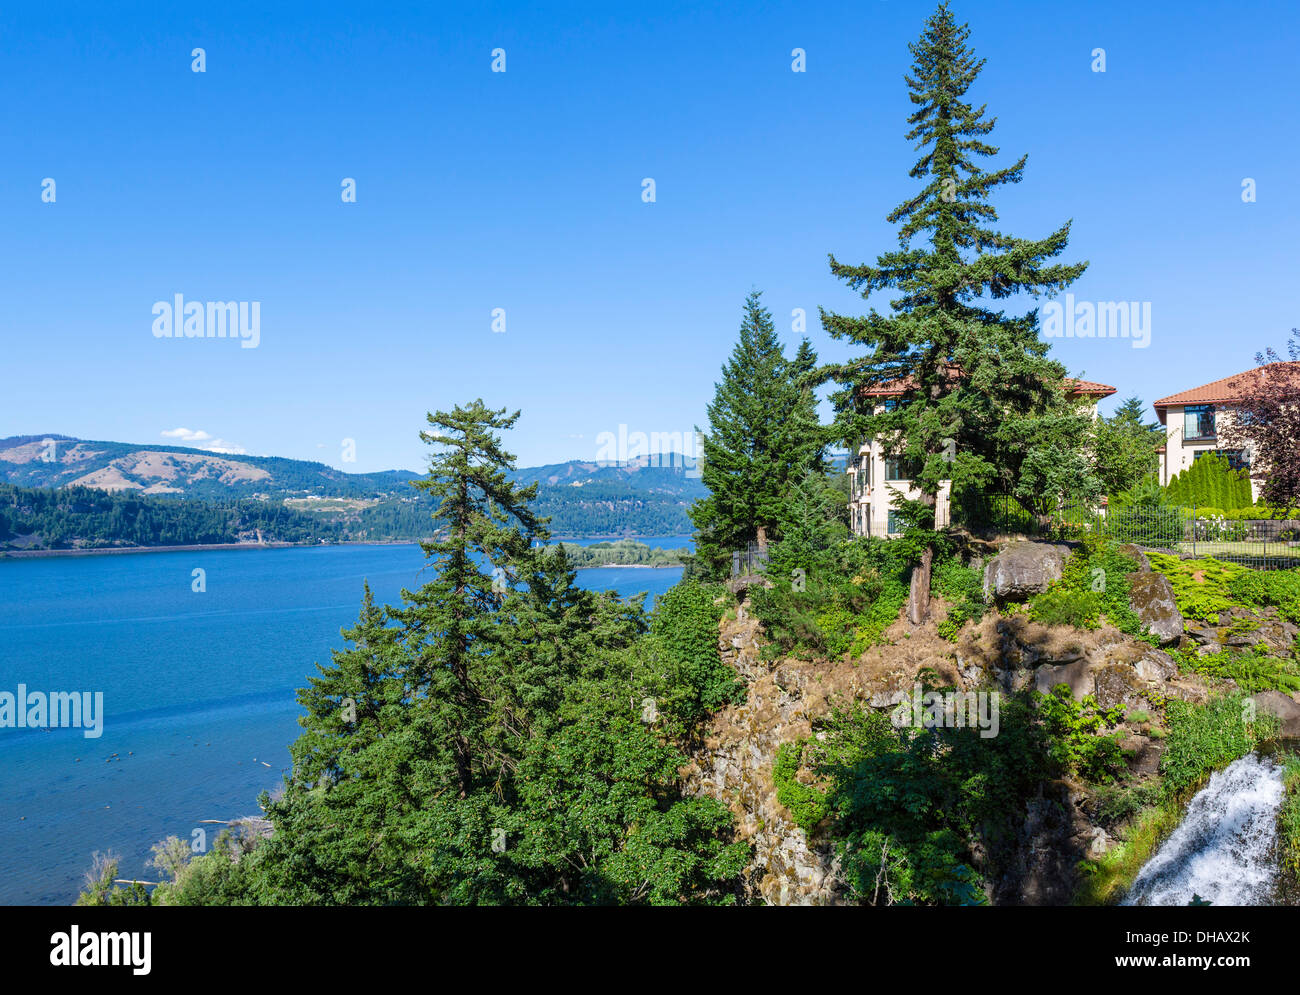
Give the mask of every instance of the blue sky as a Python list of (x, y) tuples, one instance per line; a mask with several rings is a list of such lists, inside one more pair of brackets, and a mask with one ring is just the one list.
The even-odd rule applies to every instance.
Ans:
[[(181, 427), (245, 451), (320, 460), (351, 470), (422, 469), (424, 412), (477, 397), (524, 413), (509, 442), (523, 465), (595, 456), (601, 431), (686, 432), (699, 422), (736, 335), (743, 296), (759, 287), (788, 341), (791, 309), (807, 310), (811, 340), (826, 359), (847, 355), (816, 325), (817, 306), (849, 312), (866, 306), (828, 274), (827, 255), (863, 263), (897, 244), (885, 215), (912, 190), (903, 72), (931, 3), (861, 0), (851, 3), (472, 5), (224, 5), (224, 12), (178, 13), (166, 5), (33, 5), (0, 13), (0, 284), (5, 296), (0, 435), (53, 432), (150, 444)], [(1078, 300), (1152, 302), (1152, 343), (1143, 350), (1124, 340), (1060, 340), (1053, 352), (1075, 372), (1150, 400), (1253, 366), (1253, 354), (1300, 324), (1295, 247), (1300, 205), (1295, 53), (1300, 40), (1295, 4), (955, 2), (987, 67), (970, 96), (997, 117), (998, 165), (1028, 153), (1025, 182), (997, 193), (1002, 230), (1035, 238), (1074, 218), (1070, 258), (1092, 263), (1072, 290)], [(189, 300), (261, 301), (259, 348), (224, 340), (155, 339), (152, 306), (179, 293)], [(341, 203), (342, 178), (356, 179), (357, 203)], [(192, 48), (206, 49), (206, 73), (191, 72)], [(491, 73), (492, 49), (506, 49), (506, 73)], [(793, 48), (806, 49), (807, 72), (791, 72)], [(655, 178), (657, 202), (641, 201), (642, 178)], [(1242, 179), (1256, 181), (1257, 202), (1242, 203)], [(56, 202), (41, 202), (43, 178), (56, 180)], [(506, 332), (492, 332), (492, 309), (505, 308)], [(342, 463), (342, 439), (355, 439), (356, 462)], [(1091, 71), (1095, 47), (1106, 49), (1106, 72)]]

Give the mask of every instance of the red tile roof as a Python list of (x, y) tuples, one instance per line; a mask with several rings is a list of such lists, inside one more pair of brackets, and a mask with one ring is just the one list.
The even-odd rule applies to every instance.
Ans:
[[(1229, 404), (1243, 398), (1256, 384), (1262, 367), (1226, 377), (1201, 386), (1177, 393), (1155, 401), (1153, 405), (1161, 422), (1165, 422), (1167, 407), (1201, 404)], [(1282, 362), (1268, 366), (1273, 370), (1285, 369), (1291, 376), (1300, 378), (1300, 362)]]
[[(1065, 382), (1071, 386), (1072, 396), (1087, 396), (1103, 398), (1116, 393), (1117, 388), (1100, 383), (1072, 378), (1067, 378)], [(913, 378), (909, 376), (859, 392), (862, 397), (885, 397), (900, 396), (913, 386)], [(948, 372), (949, 379), (955, 379), (959, 373), (955, 367), (949, 367)]]
[[(1157, 410), (1172, 406), (1207, 403), (1224, 403), (1239, 400), (1252, 388), (1260, 374), (1260, 367), (1208, 383), (1155, 401), (1153, 405)], [(1293, 375), (1300, 376), (1300, 362), (1273, 363), (1273, 367), (1288, 367)]]

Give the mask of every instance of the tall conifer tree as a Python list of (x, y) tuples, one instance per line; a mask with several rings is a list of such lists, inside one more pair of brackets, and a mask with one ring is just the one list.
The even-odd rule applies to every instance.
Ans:
[(696, 558), (714, 575), (723, 570), (729, 553), (754, 541), (761, 550), (774, 538), (792, 490), (812, 469), (821, 470), (825, 444), (816, 416), (816, 403), (809, 377), (817, 361), (811, 345), (803, 341), (793, 361), (787, 360), (758, 290), (747, 296), (739, 338), (708, 408), (709, 430), (703, 442), (702, 480), (711, 493), (692, 508), (691, 515), (697, 529)]
[(526, 568), (534, 541), (549, 538), (544, 524), (529, 508), (538, 486), (516, 487), (508, 476), (515, 458), (502, 448), (497, 432), (512, 428), (520, 414), (487, 408), (480, 399), (468, 405), (427, 415), (433, 430), (421, 432), (421, 439), (438, 450), (431, 458), (428, 476), (415, 485), (435, 498), (435, 537), (421, 544), (434, 577), (416, 593), (402, 592), (408, 604), (402, 613), (421, 680), (422, 700), (428, 711), (429, 727), (450, 738), (430, 745), (454, 764), (456, 789), (464, 795), (471, 791), (479, 775), (491, 695), (491, 675), (478, 673), (478, 664), (491, 660), (492, 638), (497, 631), (494, 614), (517, 579)]
[[(908, 174), (924, 185), (887, 216), (898, 227), (899, 249), (879, 255), (875, 265), (845, 265), (831, 256), (831, 272), (865, 297), (882, 290), (898, 290), (889, 313), (852, 317), (822, 311), (823, 326), (832, 336), (868, 349), (853, 361), (827, 369), (842, 387), (833, 397), (841, 438), (850, 443), (880, 436), (892, 453), (913, 460), (920, 499), (896, 504), (913, 526), (932, 529), (940, 483), (949, 479), (1013, 493), (1027, 458), (1036, 476), (1045, 477), (1043, 461), (1084, 440), (1088, 423), (1065, 396), (1063, 366), (1047, 358), (1047, 345), (1039, 341), (1037, 310), (1016, 318), (987, 305), (1017, 293), (1052, 294), (1069, 285), (1088, 264), (1050, 264), (1067, 246), (1069, 222), (1039, 241), (1012, 237), (991, 226), (998, 217), (988, 198), (997, 187), (1021, 181), (1026, 158), (1000, 169), (985, 170), (978, 162), (999, 152), (985, 140), (996, 122), (964, 99), (985, 63), (968, 48), (969, 27), (957, 24), (945, 2), (929, 19), (919, 40), (909, 46), (914, 62), (906, 81), (914, 108), (907, 137), (922, 154)], [(928, 546), (913, 577), (909, 615), (915, 624), (928, 617), (929, 573), (934, 549)], [(861, 391), (887, 383), (905, 388), (900, 404), (878, 413)]]

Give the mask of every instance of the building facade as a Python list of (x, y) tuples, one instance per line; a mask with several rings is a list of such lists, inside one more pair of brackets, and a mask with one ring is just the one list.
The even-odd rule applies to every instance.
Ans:
[[(889, 456), (882, 441), (877, 437), (860, 446), (858, 453), (851, 453), (847, 468), (850, 478), (849, 510), (852, 529), (857, 536), (893, 537), (901, 533), (905, 526), (893, 504), (897, 494), (911, 500), (920, 499), (921, 493), (913, 483), (914, 469), (907, 460)], [(1098, 400), (1116, 393), (1116, 388), (1103, 384), (1073, 379), (1069, 381), (1072, 396), (1088, 398), (1094, 418)], [(860, 396), (873, 404), (875, 413), (887, 410), (905, 395), (905, 387), (884, 385), (864, 392)], [(941, 529), (951, 524), (951, 481), (943, 481), (936, 498), (935, 527)]]

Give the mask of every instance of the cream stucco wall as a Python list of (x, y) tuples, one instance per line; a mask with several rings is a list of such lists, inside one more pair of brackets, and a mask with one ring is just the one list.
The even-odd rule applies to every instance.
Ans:
[[(1185, 406), (1171, 406), (1166, 409), (1166, 448), (1160, 459), (1159, 477), (1161, 485), (1167, 485), (1179, 473), (1191, 467), (1198, 452), (1212, 452), (1223, 447), (1222, 440), (1232, 421), (1233, 414), (1230, 408), (1215, 406), (1215, 437), (1200, 439), (1184, 438)], [(1252, 478), (1251, 484), (1253, 500), (1259, 501), (1260, 483)]]

